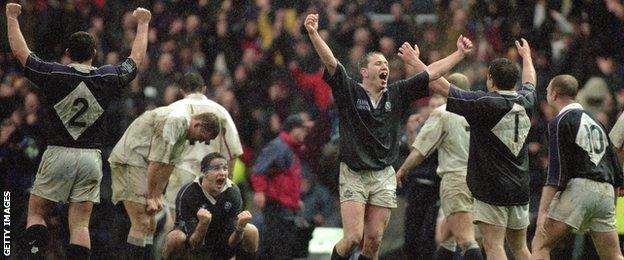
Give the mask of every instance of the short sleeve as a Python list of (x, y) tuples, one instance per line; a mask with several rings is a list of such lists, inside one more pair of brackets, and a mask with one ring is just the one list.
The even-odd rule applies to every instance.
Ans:
[(418, 134), (412, 146), (412, 147), (418, 151), (423, 155), (427, 157), (437, 149), (446, 133), (447, 133), (445, 125), (443, 116), (445, 112), (439, 109), (433, 110)]
[(447, 101), (447, 111), (452, 112), (465, 117), (467, 119), (474, 113), (480, 112), (481, 108), (479, 103), (479, 99), (483, 97), (487, 96), (487, 93), (480, 91), (465, 91), (460, 89), (453, 85), (452, 84), (449, 90), (449, 95)]
[(38, 87), (44, 89), (49, 83), (48, 81), (54, 66), (60, 66), (57, 64), (46, 62), (42, 60), (33, 53), (31, 53), (27, 58), (26, 63), (24, 67), (24, 75)]
[(614, 147), (618, 149), (622, 149), (624, 144), (624, 113), (622, 113), (619, 117), (609, 134), (609, 138), (610, 138)]
[(429, 92), (429, 87), (428, 89), (429, 81), (429, 76), (428, 72), (424, 71), (420, 73), (409, 78), (404, 80), (400, 80), (394, 83), (397, 88), (399, 95), (403, 101), (403, 103), (409, 104), (416, 99), (428, 96)]
[(183, 118), (176, 117), (172, 117), (157, 123), (155, 127), (156, 128), (152, 137), (147, 160), (168, 164), (172, 164), (179, 160), (185, 142), (179, 142), (185, 137), (188, 126)]
[(176, 210), (175, 227), (188, 235), (192, 233), (197, 222), (196, 213), (198, 209), (194, 209), (192, 203), (189, 202), (190, 197), (189, 195), (191, 191), (192, 185), (196, 185), (193, 182), (182, 187), (178, 193), (176, 200)]
[(334, 91), (343, 89), (347, 87), (348, 87), (349, 81), (352, 80), (347, 74), (345, 67), (339, 62), (337, 62), (337, 65), (335, 71), (333, 75), (330, 75), (327, 69), (324, 70), (323, 75), (323, 79)]
[(119, 82), (119, 87), (124, 87), (129, 84), (132, 80), (134, 80), (137, 74), (137, 66), (135, 62), (130, 58), (126, 58), (123, 62), (116, 66), (116, 71)]

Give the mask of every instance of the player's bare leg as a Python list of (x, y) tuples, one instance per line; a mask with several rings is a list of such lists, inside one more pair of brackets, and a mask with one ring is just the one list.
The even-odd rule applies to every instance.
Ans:
[(504, 245), (505, 235), (506, 228), (481, 222), (479, 222), (478, 225), (480, 231), (483, 237), (483, 246), (486, 253), (486, 258), (489, 259), (502, 260), (507, 259), (504, 249)]
[(449, 228), (453, 237), (454, 237), (457, 244), (461, 248), (464, 258), (471, 259), (483, 259), (479, 246), (475, 239), (472, 213), (468, 212), (456, 212), (447, 216), (446, 220)]
[(612, 260), (619, 259), (617, 260), (624, 259), (621, 250), (620, 252), (620, 247), (618, 235), (616, 231), (606, 232), (595, 232), (591, 231), (591, 236), (599, 256), (600, 256), (600, 259), (607, 259)]
[(506, 235), (507, 241), (512, 252), (516, 260), (530, 260), (531, 254), (528, 249), (526, 241), (527, 241), (527, 228), (518, 230), (512, 229), (507, 229)]
[(130, 254), (138, 255), (140, 250), (151, 250), (151, 246), (153, 239), (154, 232), (156, 227), (156, 222), (153, 215), (148, 215), (146, 211), (146, 205), (129, 201), (122, 201), (130, 219), (131, 225), (127, 240), (128, 244), (135, 246), (134, 250), (129, 250), (134, 252)]
[(377, 259), (384, 232), (388, 224), (390, 218), (391, 210), (392, 209), (368, 204), (365, 210), (364, 237), (364, 241), (363, 246), (362, 255), (370, 259)]
[(91, 201), (86, 201), (82, 202), (73, 202), (69, 204), (68, 221), (69, 225), (70, 237), (69, 246), (67, 250), (69, 259), (84, 259), (89, 257), (90, 253), (90, 244), (89, 225), (93, 204)]
[(550, 252), (559, 240), (569, 232), (570, 228), (567, 224), (550, 218), (546, 218), (543, 228), (537, 227), (534, 237), (532, 241), (532, 252), (531, 259), (550, 259)]
[(365, 204), (353, 201), (346, 201), (341, 203), (341, 213), (343, 228), (343, 238), (335, 245), (334, 252), (332, 255), (332, 259), (346, 259), (350, 258), (352, 252), (355, 247), (358, 246), (363, 237)]

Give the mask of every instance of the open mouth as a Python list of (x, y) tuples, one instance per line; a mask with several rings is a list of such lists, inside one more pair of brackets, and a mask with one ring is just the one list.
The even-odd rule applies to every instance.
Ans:
[(387, 81), (388, 73), (389, 72), (383, 72), (379, 75), (380, 79), (381, 79), (385, 81), (386, 79)]
[(223, 179), (217, 179), (216, 182), (217, 185), (223, 185), (225, 182), (225, 178), (221, 178)]

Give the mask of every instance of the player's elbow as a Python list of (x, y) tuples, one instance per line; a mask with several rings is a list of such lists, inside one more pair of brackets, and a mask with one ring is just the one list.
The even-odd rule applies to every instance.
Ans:
[(139, 54), (134, 52), (128, 57), (131, 59), (135, 62), (136, 65), (140, 65), (143, 60), (145, 55), (143, 54)]

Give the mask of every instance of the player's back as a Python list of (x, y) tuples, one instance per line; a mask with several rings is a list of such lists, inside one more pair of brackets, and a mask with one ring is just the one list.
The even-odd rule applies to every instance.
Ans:
[(574, 103), (562, 109), (557, 117), (549, 122), (549, 136), (550, 140), (549, 151), (549, 173), (547, 183), (563, 188), (571, 178), (582, 178), (619, 185), (623, 179), (620, 165), (604, 126), (591, 114), (584, 110), (580, 104)]
[(97, 68), (81, 64), (74, 64), (64, 65), (57, 63), (44, 62), (33, 54), (28, 57), (24, 70), (25, 76), (35, 84), (42, 92), (46, 100), (46, 116), (45, 131), (49, 145), (82, 148), (101, 148), (105, 140), (104, 113), (112, 101), (120, 97), (123, 87), (133, 80), (136, 75), (136, 64), (131, 59), (127, 59), (122, 63), (116, 66), (105, 66)]
[(470, 125), (470, 141), (467, 183), (475, 198), (490, 204), (504, 206), (528, 204), (529, 195), (528, 153), (526, 141), (531, 125), (530, 119), (535, 103), (535, 88), (530, 84), (525, 84), (519, 91), (475, 92), (467, 92), (452, 88), (448, 101), (447, 110), (464, 116)]

